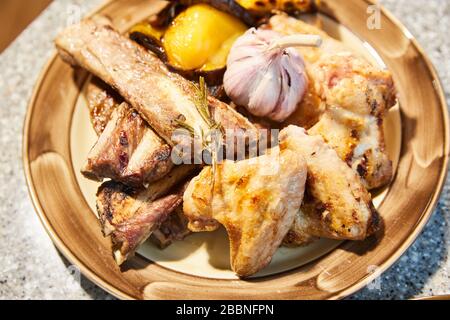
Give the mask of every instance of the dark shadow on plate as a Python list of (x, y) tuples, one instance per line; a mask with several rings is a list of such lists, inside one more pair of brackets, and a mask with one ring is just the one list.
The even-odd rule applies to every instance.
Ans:
[(379, 226), (379, 230), (372, 235), (366, 239), (361, 241), (347, 241), (342, 244), (339, 248), (346, 251), (354, 253), (361, 256), (375, 249), (380, 242), (383, 238), (385, 234), (385, 225), (384, 221), (382, 217), (380, 217)]
[[(230, 259), (230, 248), (229, 242), (228, 235), (224, 227), (220, 227), (218, 230), (214, 231), (215, 236), (217, 237), (217, 241), (207, 241), (206, 249), (209, 255), (209, 263), (214, 267), (221, 270), (231, 270)], [(218, 251), (221, 254), (217, 254)]]
[[(168, 254), (164, 257), (160, 257), (159, 262), (169, 261), (182, 260), (198, 249), (204, 243), (201, 241), (195, 241), (195, 234), (191, 234), (186, 237), (185, 240), (174, 241), (171, 245), (163, 249), (158, 248), (158, 246), (150, 241), (151, 242), (145, 245), (149, 245), (154, 246), (158, 250), (164, 251), (165, 250), (174, 250), (174, 246), (182, 244), (181, 241), (189, 241), (190, 245), (188, 249), (184, 251), (179, 248), (176, 249), (176, 253)], [(125, 272), (131, 269), (136, 270), (145, 269), (149, 264), (156, 263), (149, 259), (144, 255), (137, 252), (134, 257), (122, 264), (120, 267), (121, 272)]]
[(79, 67), (74, 67), (72, 72), (72, 76), (73, 80), (80, 92), (82, 92), (82, 90), (86, 82), (90, 77), (90, 73), (87, 71)]

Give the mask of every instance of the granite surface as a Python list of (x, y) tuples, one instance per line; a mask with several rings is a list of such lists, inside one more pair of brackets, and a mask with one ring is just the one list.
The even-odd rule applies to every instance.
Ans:
[[(22, 127), (28, 101), (40, 71), (50, 56), (53, 49), (52, 40), (60, 29), (98, 5), (103, 0), (55, 0), (18, 38), (0, 57), (0, 97), (0, 135), (1, 141), (0, 164), (0, 299), (111, 299), (114, 298), (85, 278), (58, 253), (35, 214), (26, 188), (21, 159)], [(450, 248), (450, 234), (449, 230), (450, 214), (450, 182), (447, 181), (438, 206), (426, 227), (420, 236), (401, 259), (375, 282), (351, 297), (357, 299), (403, 299), (416, 297), (450, 293), (450, 260), (447, 255)], [(437, 67), (447, 96), (450, 101), (450, 39), (448, 35), (450, 28), (450, 0), (382, 0), (383, 4), (402, 20), (423, 46)]]

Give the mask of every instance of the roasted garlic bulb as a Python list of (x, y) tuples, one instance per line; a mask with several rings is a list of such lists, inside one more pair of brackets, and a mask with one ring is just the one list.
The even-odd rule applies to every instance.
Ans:
[(317, 45), (320, 38), (302, 35), (285, 37), (273, 31), (267, 30), (259, 30), (252, 28), (235, 41), (231, 49), (227, 62), (227, 70), (224, 76), (224, 87), (227, 94), (237, 105), (244, 107), (253, 115), (268, 118), (275, 121), (282, 122), (294, 112), (303, 97), (308, 86), (308, 79), (305, 72), (305, 65), (303, 59), (296, 50), (290, 47), (298, 45)]

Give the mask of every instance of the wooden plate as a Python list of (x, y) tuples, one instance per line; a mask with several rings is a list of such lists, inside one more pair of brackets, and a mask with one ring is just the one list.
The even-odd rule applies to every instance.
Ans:
[[(390, 186), (377, 195), (376, 204), (384, 220), (385, 228), (372, 238), (359, 242), (342, 242), (324, 241), (309, 249), (281, 250), (266, 271), (249, 280), (237, 280), (231, 275), (223, 261), (214, 258), (227, 256), (226, 241), (219, 241), (212, 250), (207, 244), (216, 239), (225, 239), (220, 233), (173, 246), (162, 252), (155, 250), (148, 244), (121, 270), (111, 257), (110, 240), (103, 238), (92, 205), (96, 186), (79, 175), (80, 162), (94, 141), (83, 99), (83, 87), (88, 77), (87, 73), (72, 69), (55, 55), (45, 69), (35, 89), (25, 122), (23, 154), (25, 170), (31, 196), (41, 220), (58, 249), (91, 280), (118, 298), (154, 299), (188, 298), (195, 299), (335, 299), (344, 297), (358, 290), (388, 268), (411, 244), (420, 232), (431, 214), (444, 182), (448, 164), (449, 137), (447, 109), (441, 87), (435, 71), (419, 46), (407, 30), (386, 11), (381, 12), (381, 30), (370, 30), (367, 26), (367, 6), (373, 4), (366, 0), (351, 0), (345, 1), (321, 0), (320, 13), (327, 16), (325, 30), (368, 56), (374, 63), (385, 64), (392, 71), (399, 94), (400, 106), (389, 115), (386, 131), (389, 152), (397, 167), (395, 178)], [(95, 11), (110, 16), (115, 26), (122, 32), (160, 8), (163, 2), (152, 0), (116, 0)]]

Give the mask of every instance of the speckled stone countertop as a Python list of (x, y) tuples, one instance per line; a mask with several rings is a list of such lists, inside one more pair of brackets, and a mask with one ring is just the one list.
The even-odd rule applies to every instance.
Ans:
[[(23, 121), (32, 90), (40, 72), (53, 50), (53, 40), (57, 32), (71, 21), (99, 5), (103, 0), (54, 0), (52, 4), (23, 32), (13, 44), (0, 55), (0, 133), (1, 143), (0, 164), (0, 299), (113, 299), (110, 295), (79, 274), (67, 260), (58, 253), (40, 223), (29, 198), (22, 167), (21, 150)], [(365, 288), (350, 298), (356, 299), (402, 299), (450, 293), (450, 261), (448, 254), (450, 247), (450, 181), (447, 182), (437, 208), (422, 234), (397, 263), (381, 276), (374, 285)], [(449, 102), (450, 98), (450, 38), (448, 34), (450, 27), (450, 0), (385, 0), (380, 1), (397, 16), (418, 39), (437, 67)]]

